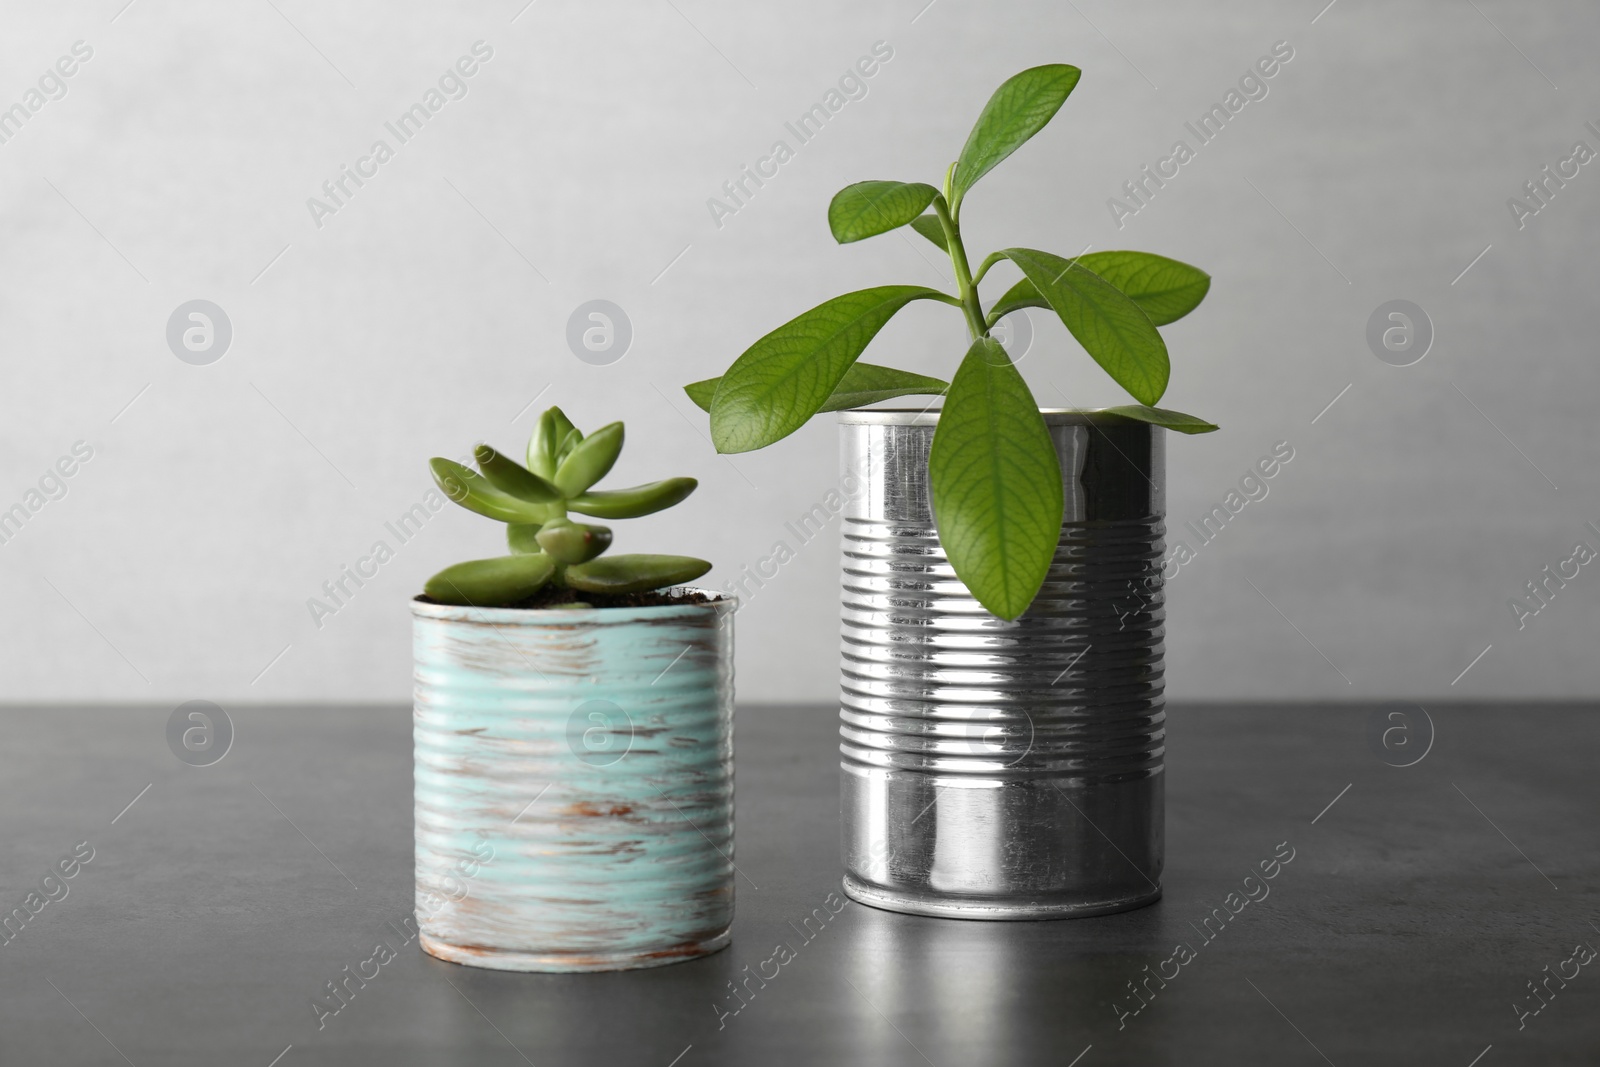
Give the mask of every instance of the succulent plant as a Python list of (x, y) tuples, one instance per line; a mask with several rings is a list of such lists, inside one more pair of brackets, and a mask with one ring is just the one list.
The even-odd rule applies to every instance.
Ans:
[(558, 407), (543, 412), (527, 448), (525, 466), (483, 444), (473, 454), (481, 473), (438, 456), (429, 461), (433, 478), (448, 498), (463, 507), (505, 524), (510, 555), (458, 563), (437, 573), (424, 584), (427, 596), (441, 603), (477, 606), (503, 606), (521, 601), (549, 584), (585, 593), (620, 595), (653, 590), (695, 579), (711, 569), (709, 562), (686, 556), (646, 554), (602, 555), (613, 541), (610, 527), (573, 521), (568, 512), (607, 519), (635, 518), (668, 508), (684, 500), (698, 486), (694, 478), (678, 477), (617, 490), (595, 491), (591, 487), (609, 472), (624, 446), (624, 425), (615, 421), (585, 437)]

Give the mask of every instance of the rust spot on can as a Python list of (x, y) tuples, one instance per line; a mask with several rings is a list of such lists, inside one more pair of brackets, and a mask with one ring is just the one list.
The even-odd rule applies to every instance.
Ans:
[(607, 805), (584, 801), (580, 801), (568, 805), (561, 809), (564, 813), (587, 817), (619, 817), (629, 815), (635, 810), (632, 804), (614, 803)]

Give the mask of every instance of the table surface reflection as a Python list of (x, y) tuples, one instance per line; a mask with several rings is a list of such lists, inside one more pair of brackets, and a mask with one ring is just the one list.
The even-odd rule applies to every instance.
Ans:
[[(1052, 922), (982, 923), (903, 916), (844, 902), (838, 886), (837, 716), (830, 706), (743, 706), (737, 714), (739, 903), (732, 947), (704, 960), (648, 971), (581, 976), (513, 975), (453, 966), (424, 956), (411, 941), (321, 1027), (311, 998), (400, 934), (412, 909), (410, 715), (405, 707), (229, 709), (236, 735), (226, 758), (208, 768), (183, 765), (166, 746), (167, 708), (7, 708), (0, 763), (0, 915), (23, 909), (0, 941), (0, 1062), (11, 1064), (386, 1064), (830, 1065), (1171, 1064), (1592, 1064), (1600, 1060), (1600, 966), (1579, 965), (1582, 944), (1600, 948), (1600, 778), (1593, 772), (1600, 708), (1576, 705), (1428, 705), (1186, 705), (1169, 708), (1166, 877), (1160, 904), (1117, 916)], [(58, 899), (35, 895), (57, 862), (85, 840), (94, 850)], [(1270, 881), (1246, 878), (1289, 853)]]

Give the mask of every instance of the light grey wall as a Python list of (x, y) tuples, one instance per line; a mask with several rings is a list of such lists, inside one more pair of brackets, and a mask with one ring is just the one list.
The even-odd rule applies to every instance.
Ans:
[[(704, 483), (689, 507), (619, 527), (619, 548), (697, 553), (717, 561), (713, 585), (760, 561), (835, 481), (835, 428), (824, 418), (767, 452), (718, 459), (679, 385), (717, 372), (763, 331), (832, 294), (873, 284), (938, 281), (931, 248), (894, 234), (840, 249), (826, 233), (824, 206), (837, 187), (868, 176), (937, 181), (992, 87), (1021, 67), (1061, 60), (1084, 68), (1083, 82), (1048, 131), (983, 182), (967, 203), (968, 247), (1143, 248), (1199, 264), (1216, 277), (1208, 303), (1167, 332), (1175, 369), (1166, 403), (1219, 421), (1222, 433), (1170, 442), (1170, 508), (1177, 537), (1279, 441), (1295, 456), (1170, 585), (1170, 693), (1189, 698), (1600, 696), (1600, 566), (1584, 567), (1522, 630), (1508, 600), (1581, 540), (1600, 549), (1594, 426), (1598, 164), (1586, 166), (1520, 229), (1506, 200), (1580, 140), (1600, 150), (1599, 8), (1583, 0), (1525, 5), (1502, 0), (1242, 2), (933, 2), (756, 5), (708, 0), (434, 4), (97, 2), (6, 5), (0, 30), (0, 107), (16, 102), (80, 39), (94, 53), (0, 150), (0, 319), (6, 386), (0, 396), (0, 508), (12, 506), (79, 440), (94, 454), (1, 550), (0, 700), (404, 700), (410, 690), (407, 600), (433, 568), (497, 549), (496, 527), (451, 508), (402, 546), (384, 526), (426, 494), (426, 456), (464, 454), (477, 439), (517, 448), (543, 405), (558, 401), (583, 427), (625, 417), (632, 443), (616, 473), (625, 482), (692, 473)], [(833, 699), (836, 662), (836, 530), (830, 529), (771, 578), (739, 615), (739, 686), (745, 700)], [(1038, 314), (1024, 370), (1045, 403), (1116, 403), (1116, 392), (1058, 325)], [(963, 347), (959, 318), (932, 305), (909, 310), (882, 333), (869, 359), (947, 374)], [(1369, 315), (1392, 298), (1418, 303), (1437, 333), (1426, 359), (1405, 368), (1379, 362), (1365, 340)], [(624, 359), (602, 367), (579, 362), (564, 340), (569, 314), (598, 297), (625, 308), (635, 335)], [(203, 367), (179, 362), (164, 336), (173, 310), (198, 297), (223, 307), (234, 333), (224, 358)], [(1184, 130), (1280, 40), (1294, 56), (1209, 145)], [(384, 129), (480, 39), (494, 54), (407, 145)], [(882, 40), (894, 54), (808, 145), (784, 129)], [(1197, 154), (1119, 230), (1106, 202), (1181, 137)], [(796, 155), (735, 214), (715, 224), (707, 199), (782, 138)], [(306, 202), (381, 137), (397, 153), (319, 228)], [(381, 539), (396, 555), (319, 629), (306, 602)]]

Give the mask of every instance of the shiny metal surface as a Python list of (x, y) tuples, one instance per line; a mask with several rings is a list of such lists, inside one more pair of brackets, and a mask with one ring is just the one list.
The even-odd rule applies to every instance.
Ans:
[(732, 597), (699, 604), (535, 610), (459, 607), (414, 600), (414, 738), (416, 915), (422, 948), (440, 958), (473, 966), (522, 971), (600, 971), (656, 966), (706, 955), (728, 945), (734, 905)]
[(1012, 623), (993, 617), (969, 595), (938, 546), (926, 467), (938, 413), (874, 410), (841, 412), (842, 563), (841, 792), (845, 892), (860, 902), (896, 911), (981, 919), (1022, 919), (1092, 915), (1140, 906), (1160, 897), (1164, 803), (1163, 591), (1165, 430), (1119, 417), (1075, 412), (1044, 413), (1061, 460), (1067, 501), (1060, 542), (1046, 582), (1031, 609)]

